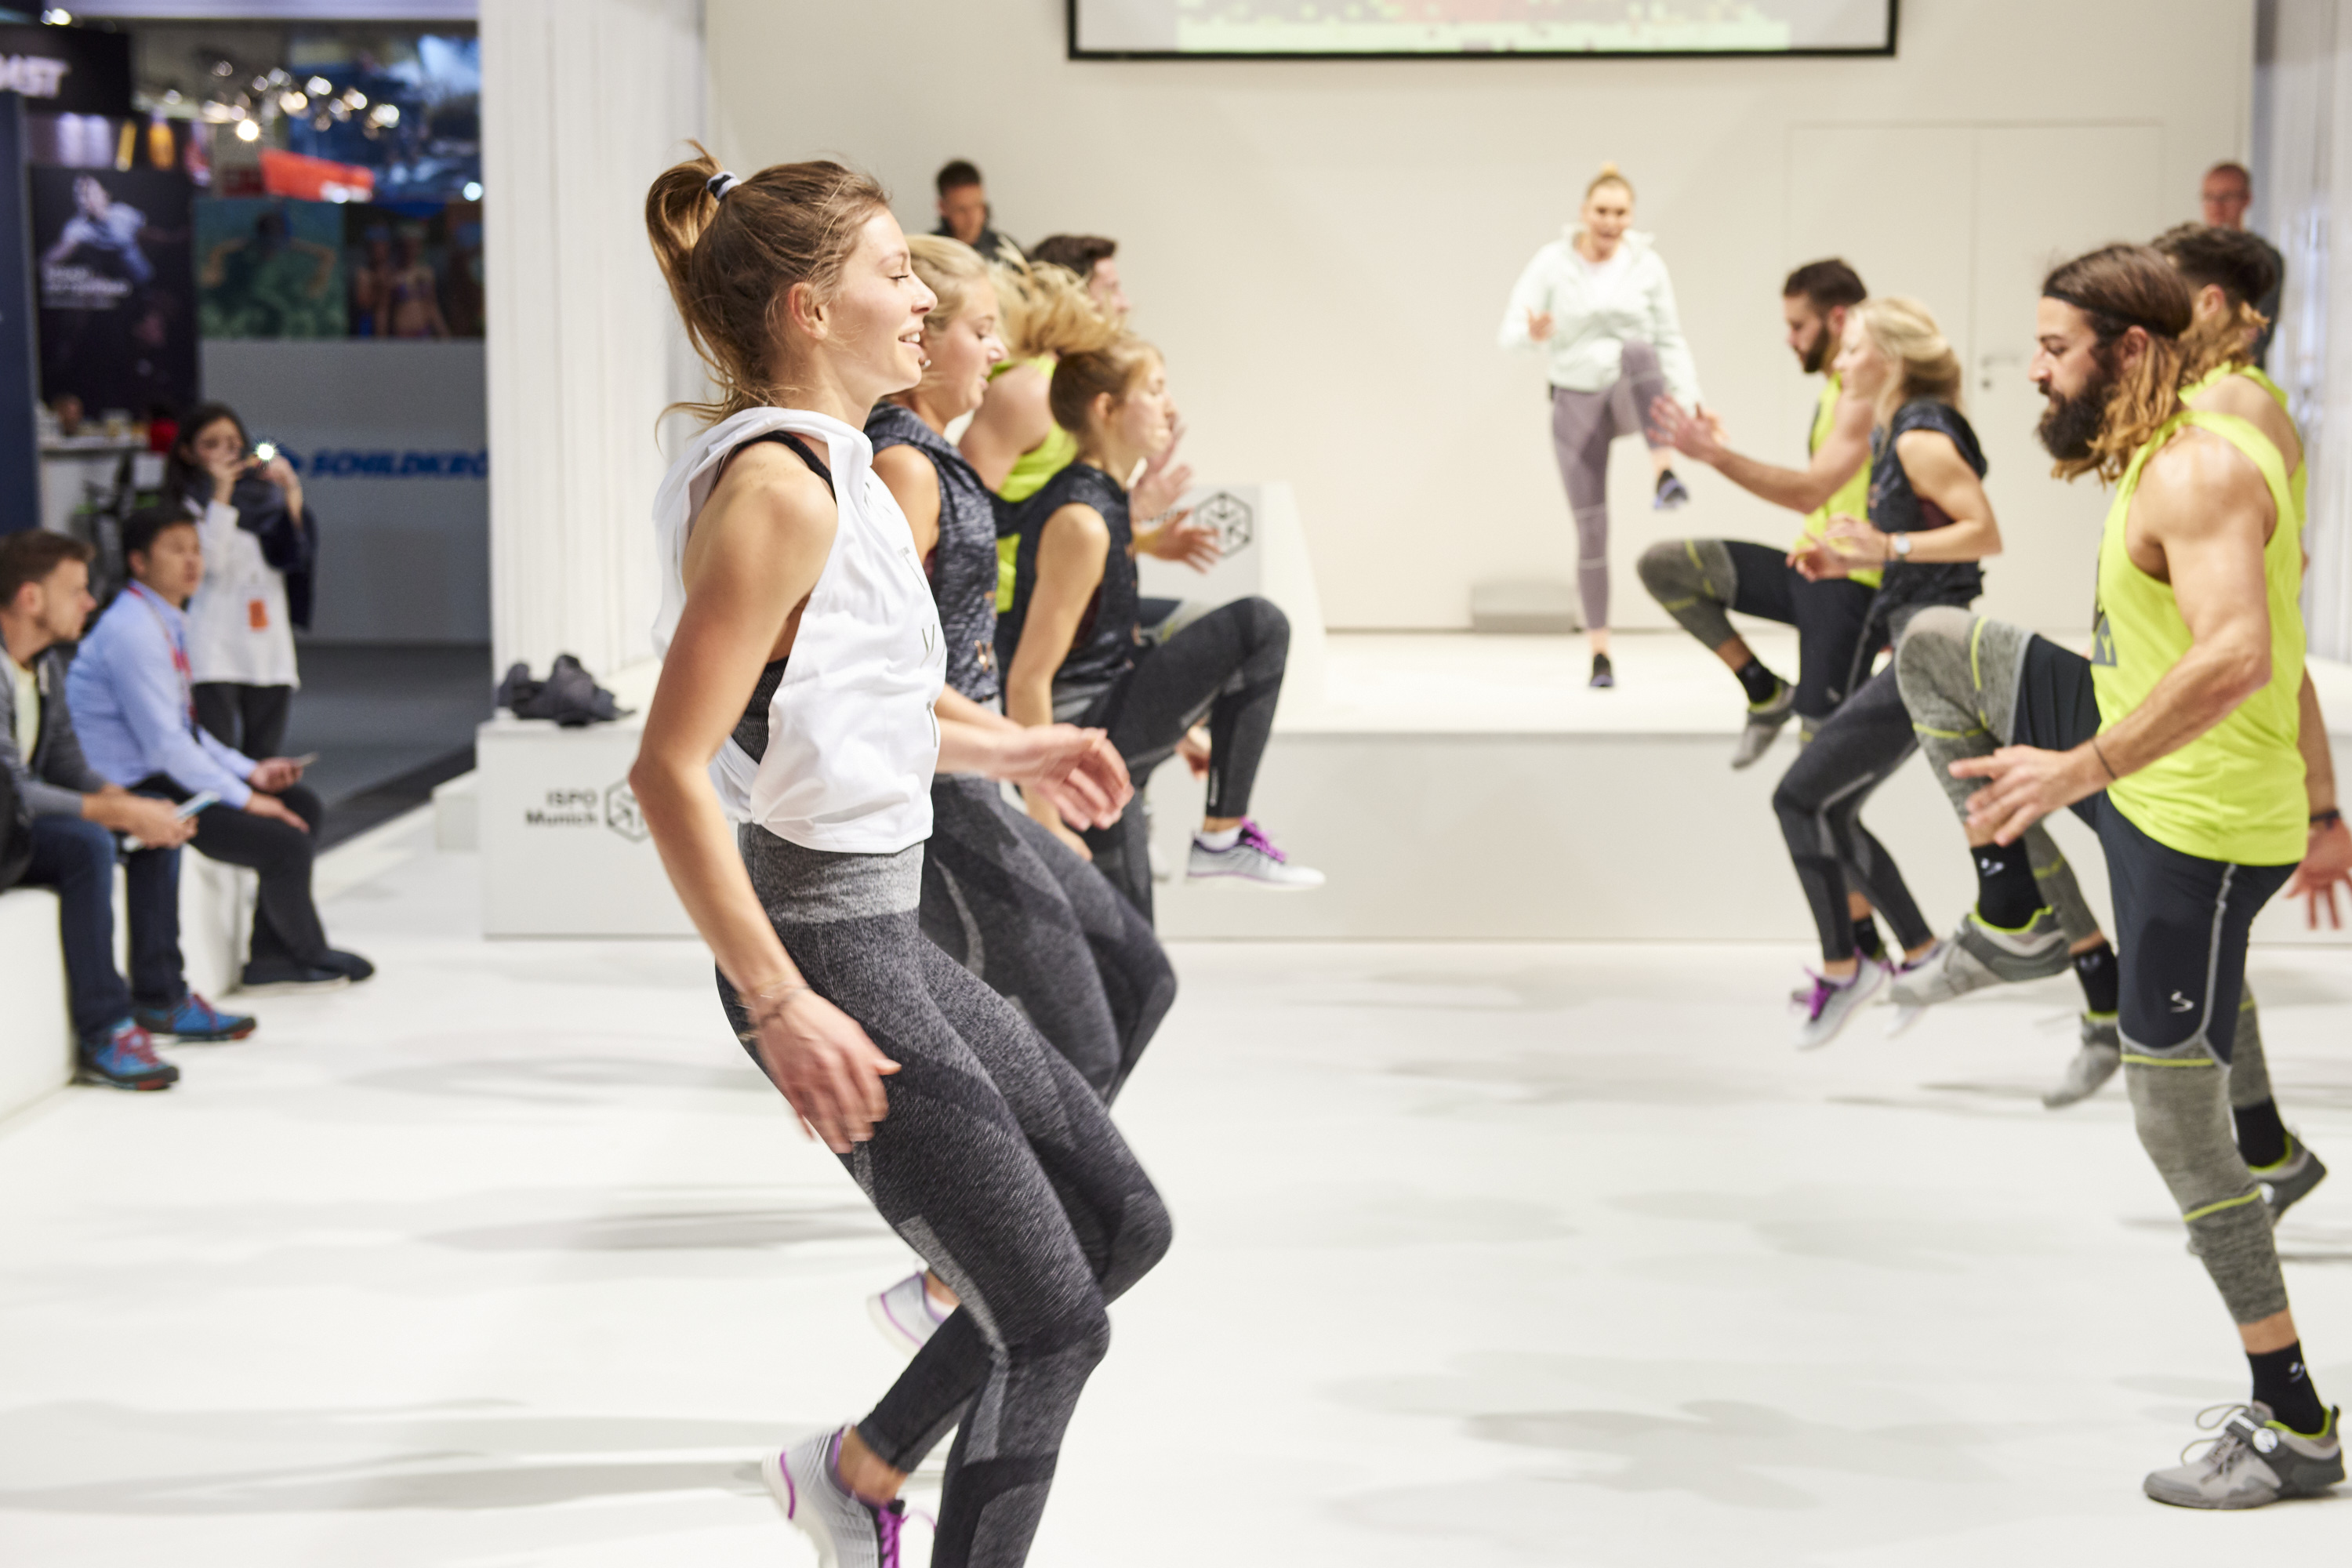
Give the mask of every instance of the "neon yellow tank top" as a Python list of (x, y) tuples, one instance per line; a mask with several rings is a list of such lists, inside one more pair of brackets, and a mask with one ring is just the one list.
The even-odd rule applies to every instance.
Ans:
[[(1824, 538), (1830, 519), (1841, 512), (1859, 518), (1867, 518), (1870, 464), (1866, 461), (1822, 506), (1808, 515), (1793, 548), (1801, 549)], [(1826, 374), (1809, 436), (1808, 456), (1817, 451), (1834, 427), (1837, 408), (1842, 394), (1842, 379), (1835, 372)], [(1850, 572), (1849, 580), (1874, 589), (1880, 585), (1883, 574), (1874, 570)]]
[(2167, 847), (2204, 859), (2273, 867), (2300, 862), (2307, 836), (2305, 767), (2297, 747), (2305, 637), (2299, 604), (2302, 577), (2301, 522), (2278, 449), (2245, 419), (2187, 409), (2166, 423), (2133, 457), (2106, 517), (2100, 547), (2092, 673), (2104, 731), (2137, 707), (2189, 648), (2191, 640), (2170, 585), (2146, 574), (2129, 560), (2125, 533), (2130, 504), (2147, 460), (2187, 425), (2221, 436), (2256, 464), (2272, 493), (2279, 521), (2263, 552), (2273, 644), (2271, 680), (2216, 726), (2191, 742), (2107, 787), (2108, 798), (2126, 818)]
[[(1038, 491), (1050, 478), (1076, 458), (1078, 445), (1071, 434), (1055, 424), (1039, 446), (1019, 456), (997, 492), (1007, 502), (1019, 502)], [(1058, 359), (1054, 354), (1043, 354), (1026, 360), (1003, 362), (992, 371), (992, 378), (1019, 365), (1030, 365), (1050, 379)]]

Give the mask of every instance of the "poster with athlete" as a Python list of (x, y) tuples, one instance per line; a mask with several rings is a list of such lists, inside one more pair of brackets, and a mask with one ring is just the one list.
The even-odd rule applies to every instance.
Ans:
[(270, 197), (209, 198), (196, 205), (197, 281), (204, 336), (207, 338), (341, 338), (347, 332), (347, 314), (342, 277), (342, 208), (338, 205)]
[(51, 403), (70, 393), (92, 414), (185, 405), (197, 394), (196, 331), (191, 256), (194, 186), (178, 171), (36, 167), (30, 173), (42, 399)]

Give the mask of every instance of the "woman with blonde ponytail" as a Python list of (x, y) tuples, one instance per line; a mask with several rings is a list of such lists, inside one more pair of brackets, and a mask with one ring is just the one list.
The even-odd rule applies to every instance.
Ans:
[(1089, 1085), (1005, 1002), (924, 937), (917, 916), (935, 770), (1013, 780), (1088, 825), (1108, 825), (1132, 792), (1099, 734), (1060, 725), (1015, 731), (937, 714), (947, 650), (907, 519), (878, 476), (863, 424), (875, 403), (921, 381), (925, 321), (940, 301), (912, 268), (908, 242), (874, 183), (829, 162), (777, 165), (741, 180), (703, 154), (658, 176), (646, 203), (648, 234), (688, 332), (718, 387), (655, 500), (664, 666), (630, 781), (676, 890), (716, 958), (726, 1016), (752, 1058), (883, 1215), (963, 1301), (864, 1420), (765, 1455), (761, 1470), (779, 1503), (827, 1563), (898, 1568), (906, 1475), (958, 1420), (932, 1563), (1022, 1563), (1075, 1402), (1108, 1341), (1105, 1305), (1158, 1261), (1170, 1239), (1166, 1212)]
[[(1936, 606), (1967, 606), (1982, 592), (1979, 561), (2002, 548), (1999, 530), (1980, 480), (1988, 464), (1959, 405), (1963, 367), (1929, 311), (1916, 300), (1896, 297), (1869, 299), (1851, 311), (1836, 368), (1849, 395), (1866, 399), (1875, 410), (1868, 520), (1837, 515), (1821, 541), (1802, 541), (1791, 562), (1810, 579), (1823, 579), (1866, 568), (1881, 573), (1844, 688), (1854, 692), (1818, 729), (1776, 789), (1773, 803), (1798, 879), (1816, 921), (1823, 962), (1800, 996), (1799, 1049), (1823, 1046), (1892, 980), (1917, 984), (1953, 961), (1927, 924), (1892, 857), (1860, 821), (1872, 794), (1918, 748), (1892, 666), (1871, 674), (1879, 651), (1901, 640), (1916, 616)], [(1849, 893), (1862, 893), (1893, 928), (1902, 957), (1871, 958), (1858, 952)]]
[(1497, 337), (1506, 350), (1543, 352), (1548, 359), (1555, 454), (1577, 535), (1579, 588), (1592, 659), (1590, 684), (1596, 689), (1614, 686), (1609, 633), (1610, 590), (1606, 479), (1609, 449), (1618, 437), (1641, 433), (1650, 447), (1654, 480), (1652, 506), (1666, 511), (1687, 504), (1688, 491), (1671, 468), (1672, 447), (1648, 423), (1647, 411), (1665, 395), (1705, 417), (1691, 353), (1683, 334), (1667, 269), (1648, 234), (1632, 231), (1633, 188), (1614, 163), (1606, 163), (1586, 189), (1578, 224), (1538, 251), (1515, 284)]
[[(1103, 318), (1071, 318), (1051, 329), (1045, 343), (1057, 356), (1049, 397), (1055, 422), (1076, 433), (1078, 457), (1019, 509), (1012, 598), (999, 626), (1007, 658), (1006, 706), (1012, 719), (1032, 726), (1068, 721), (1105, 728), (1139, 786), (1207, 720), (1207, 808), (1188, 856), (1187, 879), (1292, 890), (1321, 886), (1321, 873), (1291, 864), (1246, 813), (1287, 663), (1288, 622), (1277, 605), (1256, 596), (1229, 601), (1148, 646), (1141, 645), (1137, 553), (1213, 556), (1213, 536), (1183, 515), (1142, 534), (1132, 524), (1128, 479), (1171, 448), (1179, 425), (1158, 351)], [(1043, 792), (1029, 792), (1030, 813), (1078, 853), (1088, 856), (1148, 920), (1152, 914), (1152, 879), (1144, 813), (1133, 811), (1109, 827), (1068, 823)]]

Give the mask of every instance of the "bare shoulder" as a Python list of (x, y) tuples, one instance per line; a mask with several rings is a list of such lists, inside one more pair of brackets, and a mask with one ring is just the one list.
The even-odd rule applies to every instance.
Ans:
[(2278, 448), (2290, 466), (2301, 460), (2301, 444), (2293, 420), (2268, 391), (2245, 375), (2232, 374), (2222, 377), (2193, 399), (2193, 405), (2202, 411), (2224, 414), (2245, 419)]
[(902, 497), (909, 491), (937, 490), (937, 471), (930, 458), (912, 444), (902, 443), (881, 448), (874, 456), (874, 467), (892, 492)]
[(2275, 512), (2265, 480), (2255, 462), (2225, 437), (2189, 425), (2146, 462), (2134, 500), (2135, 522), (2170, 531), (2183, 528), (2200, 531), (2225, 525), (2230, 519), (2259, 515), (2266, 531)]
[(1041, 548), (1058, 544), (1066, 549), (1090, 548), (1098, 553), (1108, 550), (1110, 535), (1107, 521), (1095, 508), (1080, 503), (1071, 503), (1056, 509), (1046, 521), (1040, 537)]
[(1034, 363), (1022, 363), (991, 379), (984, 391), (981, 408), (976, 417), (986, 417), (992, 408), (1000, 418), (1041, 415), (1046, 409), (1051, 378)]
[(742, 448), (731, 458), (699, 514), (687, 545), (689, 578), (699, 577), (701, 567), (717, 557), (728, 561), (730, 572), (759, 572), (766, 563), (781, 563), (807, 551), (829, 551), (838, 524), (837, 508), (828, 485), (803, 461), (779, 443), (757, 443)]

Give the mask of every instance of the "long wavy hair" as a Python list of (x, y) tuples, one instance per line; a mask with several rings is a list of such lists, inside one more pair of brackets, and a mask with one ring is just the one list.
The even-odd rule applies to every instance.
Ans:
[(2221, 289), (2227, 308), (2217, 317), (2194, 319), (2183, 340), (2186, 381), (2192, 384), (2219, 369), (2242, 369), (2254, 364), (2254, 344), (2261, 331), (2271, 322), (2255, 306), (2279, 286), (2279, 269), (2266, 246), (2252, 234), (2198, 224), (2181, 224), (2158, 237), (2151, 245), (2178, 268), (2194, 294), (2210, 286)]

